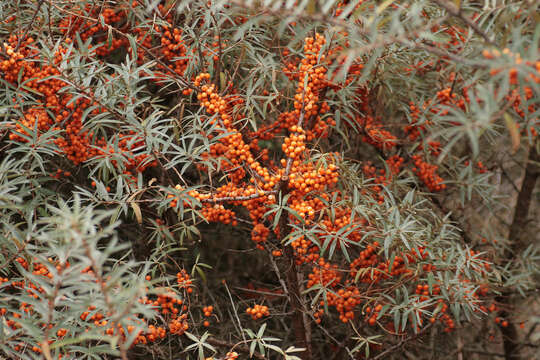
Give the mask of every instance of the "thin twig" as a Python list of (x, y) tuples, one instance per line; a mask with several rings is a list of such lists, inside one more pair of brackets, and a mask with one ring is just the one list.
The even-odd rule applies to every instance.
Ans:
[(19, 37), (18, 38), (17, 44), (14, 50), (14, 53), (18, 51), (22, 43), (22, 40), (26, 37), (36, 18), (44, 2), (44, 0), (39, 0), (37, 6), (37, 7), (29, 24), (26, 28), (24, 33)]
[[(111, 318), (117, 318), (112, 316), (116, 312), (109, 296), (105, 281), (100, 273), (98, 265), (93, 256), (90, 246), (84, 237), (80, 233), (82, 244), (85, 250), (86, 255), (90, 262), (93, 273), (100, 287), (101, 293), (102, 291), (104, 301), (110, 314), (111, 314)], [(119, 337), (118, 344), (122, 360), (128, 360), (127, 354), (127, 350), (125, 347), (125, 341), (120, 335)], [(127, 306), (126, 309), (130, 309)], [(117, 321), (120, 320), (118, 317)]]
[[(213, 338), (209, 338), (205, 341), (212, 345), (218, 346), (222, 347), (227, 348), (232, 351), (233, 350), (237, 350), (243, 353), (250, 354), (252, 354), (251, 353), (250, 349), (246, 346), (244, 345), (240, 345), (242, 342), (235, 344)], [(253, 352), (252, 356), (250, 357), (253, 357), (257, 359), (266, 360), (267, 358), (261, 354), (257, 352)]]
[(408, 342), (417, 338), (423, 334), (429, 329), (430, 329), (433, 324), (434, 323), (430, 323), (416, 334), (409, 336), (403, 339), (398, 343), (390, 347), (381, 353), (371, 359), (371, 360), (375, 360), (382, 359), (389, 354), (396, 350), (397, 350), (402, 347)]
[(487, 43), (491, 45), (495, 45), (488, 35), (478, 26), (478, 24), (473, 21), (462, 13), (462, 9), (457, 7), (453, 4), (445, 0), (434, 0), (434, 2), (445, 9), (451, 15), (460, 19), (473, 29), (473, 31), (480, 35)]
[(228, 197), (214, 198), (205, 199), (199, 200), (203, 203), (212, 203), (227, 202), (246, 201), (264, 197), (272, 194), (276, 194), (278, 192), (274, 190), (270, 190), (272, 191), (263, 191), (247, 196)]

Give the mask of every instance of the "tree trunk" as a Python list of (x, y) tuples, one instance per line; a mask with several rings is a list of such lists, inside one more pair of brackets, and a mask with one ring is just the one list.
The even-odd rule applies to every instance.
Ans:
[[(532, 146), (529, 154), (524, 177), (522, 185), (518, 195), (513, 218), (508, 235), (509, 245), (504, 254), (504, 261), (513, 261), (518, 254), (528, 245), (521, 240), (522, 231), (526, 228), (528, 215), (534, 188), (538, 177), (540, 173), (540, 153), (537, 148), (540, 143), (537, 144)], [(515, 323), (511, 320), (512, 315), (509, 310), (512, 306), (511, 301), (511, 291), (506, 291), (496, 299), (503, 307), (503, 311), (499, 314), (508, 321), (508, 325), (504, 328), (501, 321), (499, 325), (503, 340), (504, 350), (506, 360), (520, 360), (522, 357), (519, 352), (519, 335)]]
[[(304, 320), (304, 315), (303, 306), (301, 298), (301, 291), (296, 263), (293, 249), (291, 245), (284, 245), (285, 269), (284, 267), (286, 285), (292, 312), (292, 324), (296, 347), (305, 348), (305, 351), (302, 356), (302, 360), (312, 360), (311, 348), (311, 344)], [(284, 239), (288, 236), (290, 229), (288, 222), (288, 213), (283, 211), (279, 220), (280, 241)], [(287, 186), (287, 179), (282, 179), (280, 189), (283, 197), (288, 193)]]

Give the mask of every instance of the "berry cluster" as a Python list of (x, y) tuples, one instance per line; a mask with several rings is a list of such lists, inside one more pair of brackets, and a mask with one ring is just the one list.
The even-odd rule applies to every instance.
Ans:
[(270, 233), (270, 231), (265, 225), (261, 223), (257, 223), (253, 228), (251, 233), (251, 237), (253, 241), (257, 244), (257, 248), (263, 250), (264, 248), (262, 244), (266, 241)]
[[(97, 44), (92, 50), (97, 55), (103, 57), (107, 56), (117, 49), (128, 46), (129, 42), (127, 38), (119, 37), (114, 37), (109, 43), (108, 38), (108, 29), (107, 25), (118, 27), (126, 20), (127, 12), (123, 9), (108, 7), (101, 9), (90, 4), (86, 4), (82, 10), (77, 3), (70, 11), (70, 15), (63, 18), (59, 24), (59, 28), (65, 36), (69, 36), (69, 38), (74, 38), (78, 36), (84, 41), (91, 39)], [(99, 21), (97, 17), (102, 17), (104, 25)], [(88, 20), (93, 18), (96, 20)]]
[(390, 150), (396, 146), (397, 146), (397, 137), (390, 132), (384, 129), (382, 123), (378, 122), (371, 116), (368, 116), (364, 118), (357, 118), (357, 121), (363, 129), (365, 134), (362, 140), (367, 143), (372, 145), (381, 150)]
[[(23, 116), (16, 124), (10, 136), (12, 141), (29, 142), (34, 131), (38, 138), (42, 134), (49, 131), (56, 131), (60, 134), (53, 139), (53, 143), (60, 149), (60, 153), (76, 165), (98, 156), (111, 157), (115, 151), (113, 146), (107, 144), (107, 140), (102, 137), (95, 137), (93, 133), (83, 129), (83, 116), (86, 111), (92, 116), (107, 110), (95, 100), (89, 100), (93, 96), (90, 90), (89, 97), (75, 97), (65, 90), (69, 87), (67, 82), (60, 80), (61, 75), (60, 64), (66, 51), (63, 46), (59, 46), (56, 52), (52, 63), (40, 62), (28, 59), (40, 56), (39, 49), (33, 46), (33, 38), (29, 37), (20, 42), (19, 50), (15, 51), (19, 38), (13, 34), (4, 45), (11, 59), (0, 62), (0, 74), (6, 81), (19, 86), (23, 85), (35, 94), (39, 94), (36, 105), (21, 109)], [(114, 158), (112, 164), (122, 169), (125, 174), (131, 175), (131, 171), (142, 172), (148, 167), (157, 165), (145, 154), (135, 154), (135, 150), (144, 145), (144, 141), (138, 138), (134, 132), (117, 134), (118, 140), (118, 148), (126, 160), (121, 167)]]
[(255, 305), (252, 307), (250, 307), (246, 309), (246, 313), (250, 315), (254, 321), (270, 315), (269, 311), (267, 306), (261, 305)]
[[(211, 306), (207, 306), (203, 307), (202, 312), (203, 310), (203, 315), (208, 318), (212, 316), (213, 310), (213, 306), (209, 305)], [(203, 326), (208, 327), (210, 326), (210, 321), (208, 320), (204, 320), (203, 322)]]
[(414, 162), (415, 168), (414, 166), (413, 171), (426, 186), (433, 192), (443, 190), (446, 188), (446, 184), (443, 183), (443, 179), (436, 173), (438, 166), (429, 164), (423, 161), (419, 155), (413, 155), (412, 159)]

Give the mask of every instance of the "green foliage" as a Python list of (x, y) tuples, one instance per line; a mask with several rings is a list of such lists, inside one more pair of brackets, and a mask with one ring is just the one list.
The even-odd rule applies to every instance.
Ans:
[[(463, 333), (495, 333), (493, 304), (501, 305), (510, 321), (517, 324), (530, 318), (528, 311), (505, 312), (509, 299), (522, 299), (536, 309), (539, 270), (536, 222), (529, 221), (516, 239), (510, 232), (527, 156), (537, 152), (540, 108), (538, 5), (533, 1), (513, 2), (443, 1), (309, 0), (291, 1), (80, 1), (64, 4), (48, 1), (0, 3), (0, 66), (0, 101), (0, 277), (0, 354), (8, 358), (45, 359), (157, 358), (224, 359), (233, 350), (246, 357), (276, 359), (309, 359), (296, 331), (294, 316), (302, 318), (313, 358), (403, 358), (405, 353), (419, 359), (458, 353), (467, 356), (492, 349), (488, 337), (463, 341)], [(230, 182), (230, 158), (215, 149), (234, 134), (218, 116), (205, 113), (194, 78), (207, 72), (219, 95), (231, 102), (237, 133), (246, 140), (293, 108), (300, 81), (289, 79), (287, 64), (298, 70), (306, 39), (318, 33), (326, 40), (318, 60), (327, 71), (328, 86), (323, 96), (331, 110), (320, 117), (326, 122), (336, 120), (328, 136), (311, 140), (305, 160), (317, 169), (336, 164), (340, 176), (334, 192), (307, 194), (325, 204), (315, 219), (307, 219), (293, 206), (291, 193), (278, 186), (269, 191), (276, 201), (262, 204), (262, 220), (271, 233), (259, 251), (251, 240), (254, 222), (242, 200), (226, 202), (213, 197)], [(286, 253), (300, 239), (308, 239), (318, 257), (335, 265), (345, 278), (307, 285), (316, 263), (308, 265)], [(171, 314), (160, 312), (156, 300), (164, 294), (183, 301), (189, 330), (176, 335), (170, 331)], [(343, 322), (329, 300), (351, 286), (360, 290), (361, 305), (354, 309), (355, 317)], [(413, 156), (436, 168), (446, 189), (436, 194), (422, 178)], [(281, 143), (291, 133), (285, 129), (272, 139), (261, 139), (258, 144), (276, 165), (283, 157)], [(367, 266), (354, 269), (354, 260), (375, 241), (381, 245), (374, 252), (388, 267)], [(368, 117), (396, 137), (380, 148), (370, 142)], [(204, 212), (223, 203), (226, 210), (234, 210), (235, 226), (210, 221)], [(166, 57), (164, 29), (178, 29), (185, 51)], [(244, 311), (255, 302), (269, 306), (270, 315), (261, 326)], [(151, 345), (139, 341), (155, 324), (169, 333)], [(11, 53), (25, 50), (24, 65), (13, 75), (8, 69)], [(448, 324), (427, 322), (448, 312), (461, 334), (445, 333)], [(88, 132), (87, 143), (75, 137), (68, 124), (80, 109), (80, 132)], [(63, 85), (53, 95), (67, 99), (58, 111), (47, 93), (55, 81)], [(183, 270), (193, 278), (193, 287), (183, 287), (174, 277)], [(538, 193), (532, 183), (531, 219), (538, 214)], [(30, 110), (40, 108), (52, 124), (45, 128)], [(406, 163), (393, 174), (389, 160), (395, 154)], [(298, 294), (291, 293), (289, 270), (295, 268)], [(71, 139), (75, 145), (71, 155), (57, 138)], [(344, 209), (350, 209), (342, 227), (332, 228)], [(392, 274), (401, 259), (411, 273)], [(211, 304), (216, 308), (210, 317), (203, 314), (202, 307)], [(428, 285), (429, 299), (417, 291), (417, 285)], [(420, 343), (421, 336), (431, 336), (429, 350)], [(104, 333), (105, 323), (125, 332)], [(85, 319), (101, 313), (103, 325)], [(105, 8), (122, 17), (109, 22)], [(384, 305), (375, 316), (366, 309)], [(538, 344), (531, 331), (525, 343)], [(413, 261), (405, 254), (426, 254)], [(362, 282), (381, 275), (380, 283)], [(536, 316), (525, 327), (535, 330)], [(90, 155), (80, 161), (71, 159), (84, 153)], [(44, 75), (36, 69), (55, 69)], [(320, 56), (330, 54), (324, 66)], [(184, 60), (182, 71), (173, 68)]]

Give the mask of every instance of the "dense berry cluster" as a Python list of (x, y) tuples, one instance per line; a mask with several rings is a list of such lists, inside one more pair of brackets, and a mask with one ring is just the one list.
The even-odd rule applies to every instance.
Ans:
[[(263, 204), (270, 205), (276, 202), (273, 191), (287, 189), (287, 204), (295, 213), (287, 215), (289, 223), (322, 229), (319, 244), (334, 243), (337, 249), (344, 244), (332, 234), (339, 233), (340, 229), (352, 225), (353, 230), (346, 233), (347, 241), (360, 242), (371, 228), (368, 219), (352, 215), (351, 209), (342, 206), (334, 207), (332, 216), (323, 210), (329, 202), (348, 199), (334, 186), (339, 180), (337, 158), (328, 158), (326, 166), (307, 161), (312, 139), (328, 136), (328, 126), (334, 125), (332, 121), (324, 123), (320, 114), (330, 111), (324, 99), (324, 89), (330, 86), (325, 74), (324, 38), (317, 35), (313, 38), (306, 38), (303, 60), (289, 61), (286, 66), (286, 75), (297, 84), (292, 111), (281, 114), (276, 121), (248, 134), (238, 129), (246, 121), (234, 107), (243, 106), (235, 94), (230, 97), (218, 94), (216, 85), (207, 83), (211, 77), (208, 73), (199, 74), (194, 84), (202, 90), (196, 97), (209, 116), (208, 121), (224, 130), (217, 130), (221, 138), (212, 146), (208, 157), (223, 158), (222, 167), (228, 179), (227, 183), (204, 195), (194, 191), (188, 194), (202, 201), (204, 217), (213, 221), (228, 222), (234, 211), (223, 205), (244, 206), (253, 222), (251, 237), (259, 249), (263, 250), (271, 232), (268, 225), (275, 220), (271, 212), (264, 218)], [(342, 322), (348, 322), (355, 319), (361, 307), (366, 305), (365, 320), (369, 325), (385, 324), (386, 315), (381, 312), (384, 302), (370, 308), (361, 294), (383, 288), (384, 282), (399, 278), (414, 279), (417, 263), (422, 262), (421, 268), (425, 273), (437, 271), (436, 267), (424, 261), (428, 255), (424, 248), (398, 254), (388, 260), (383, 256), (378, 242), (367, 245), (351, 263), (349, 271), (340, 270), (338, 266), (320, 256), (320, 246), (304, 235), (294, 235), (290, 242), (297, 265), (310, 264), (312, 271), (308, 276), (307, 288), (318, 286), (331, 289), (312, 314), (316, 322), (321, 323), (324, 313), (321, 306), (326, 305), (336, 309)], [(363, 190), (372, 192), (379, 203), (384, 201), (383, 187), (388, 185), (401, 171), (406, 162), (405, 158), (395, 153), (386, 159), (386, 169), (377, 169), (369, 163), (364, 166), (364, 174), (375, 182), (373, 187)], [(356, 120), (363, 128), (365, 142), (386, 153), (398, 149), (397, 137), (370, 115)], [(442, 191), (446, 186), (436, 172), (437, 166), (427, 163), (421, 155), (410, 155), (413, 171), (430, 191)], [(285, 135), (281, 147), (283, 158), (277, 163), (271, 162), (258, 146), (258, 140), (270, 140), (283, 131)], [(419, 109), (411, 103), (412, 121), (403, 130), (413, 142), (424, 135), (427, 123), (418, 124)], [(440, 298), (438, 308), (424, 308), (420, 318), (435, 312), (449, 330), (454, 327), (453, 319), (445, 312), (449, 305)], [(444, 90), (438, 94), (439, 103), (432, 113), (439, 113), (441, 104), (463, 106), (464, 102)], [(428, 296), (438, 297), (440, 290), (436, 284), (427, 294), (423, 285), (416, 285), (415, 289), (422, 289), (420, 303), (427, 301)], [(266, 315), (266, 307), (256, 306), (247, 311), (255, 319)], [(371, 114), (366, 91), (361, 89), (359, 93), (365, 100), (359, 104), (367, 114)], [(430, 140), (427, 144), (432, 155), (438, 155), (440, 144)], [(279, 236), (283, 229), (277, 226), (274, 232)], [(264, 154), (258, 161), (256, 152)], [(272, 254), (276, 256), (282, 252), (274, 250)], [(211, 216), (208, 209), (213, 209), (215, 216)], [(180, 198), (174, 197), (175, 204)]]
[[(305, 57), (301, 62), (298, 70), (292, 77), (298, 81), (293, 111), (281, 114), (275, 124), (269, 126), (275, 130), (264, 132), (264, 138), (271, 138), (279, 131), (285, 130), (289, 132), (282, 145), (282, 149), (285, 156), (278, 164), (282, 167), (269, 160), (267, 151), (260, 149), (259, 142), (262, 132), (255, 132), (248, 136), (236, 128), (245, 120), (233, 109), (244, 102), (235, 95), (225, 98), (217, 93), (216, 84), (204, 84), (210, 80), (210, 74), (204, 73), (196, 77), (194, 85), (201, 88), (196, 97), (210, 116), (209, 123), (219, 125), (222, 130), (217, 130), (220, 140), (212, 145), (206, 157), (222, 158), (221, 167), (227, 175), (229, 182), (217, 188), (212, 194), (198, 195), (203, 201), (202, 213), (207, 220), (224, 222), (233, 221), (235, 211), (227, 208), (222, 204), (241, 205), (249, 211), (250, 218), (256, 223), (252, 236), (256, 243), (262, 243), (268, 235), (260, 218), (266, 211), (263, 205), (275, 202), (275, 197), (272, 193), (282, 181), (283, 175), (288, 174), (287, 185), (291, 194), (289, 204), (301, 217), (307, 220), (315, 216), (315, 209), (322, 207), (323, 203), (315, 197), (306, 198), (307, 194), (314, 191), (321, 192), (328, 186), (333, 186), (337, 181), (337, 168), (333, 163), (325, 167), (305, 161), (307, 148), (306, 144), (313, 139), (328, 136), (328, 126), (335, 124), (333, 119), (321, 117), (329, 108), (326, 102), (319, 98), (319, 94), (327, 84), (325, 78), (326, 68), (317, 62), (326, 59), (320, 53), (325, 41), (318, 33), (315, 38), (307, 38), (304, 49)], [(171, 206), (176, 207), (177, 201), (172, 195)], [(306, 129), (302, 127), (302, 123), (311, 125)], [(305, 79), (308, 85), (304, 88)], [(257, 153), (263, 155), (258, 158)], [(300, 118), (304, 119), (299, 123)]]

